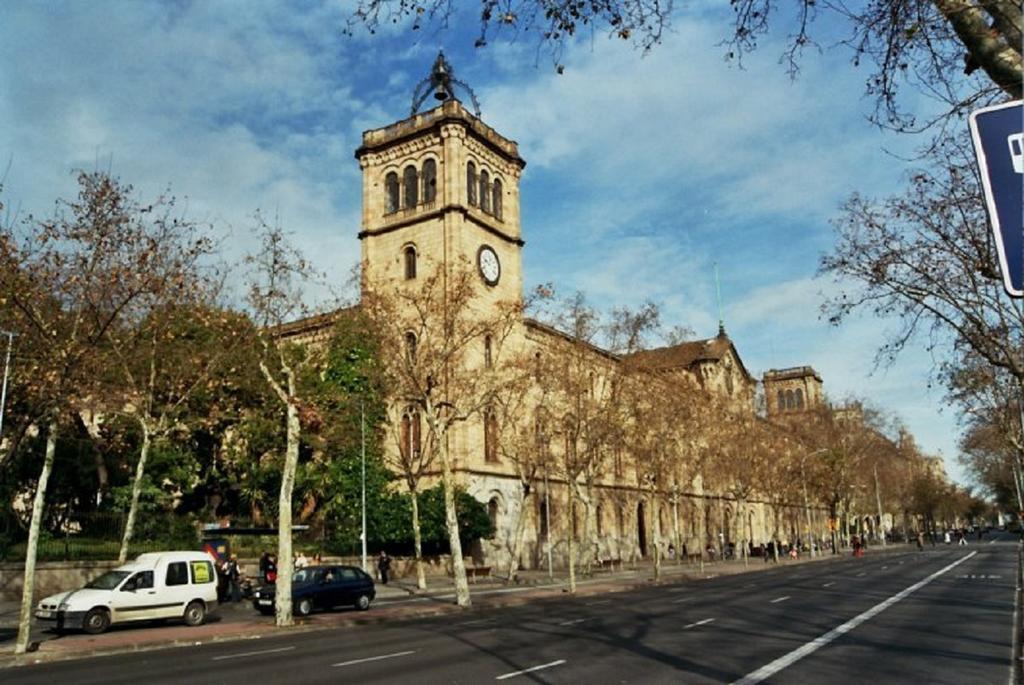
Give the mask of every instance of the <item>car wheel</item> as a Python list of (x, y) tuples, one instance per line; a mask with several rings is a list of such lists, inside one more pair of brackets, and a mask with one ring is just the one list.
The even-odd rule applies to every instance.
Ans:
[(97, 607), (88, 611), (84, 617), (82, 627), (84, 632), (95, 635), (102, 633), (107, 630), (110, 625), (110, 613), (105, 609)]
[(365, 594), (359, 595), (354, 604), (355, 608), (361, 611), (369, 610), (371, 600), (369, 596)]
[(301, 616), (308, 616), (312, 612), (313, 606), (311, 599), (308, 598), (304, 598), (299, 600), (296, 606), (296, 613)]
[(184, 613), (184, 621), (186, 625), (193, 626), (199, 626), (204, 622), (206, 613), (205, 606), (202, 602), (194, 601), (188, 604)]

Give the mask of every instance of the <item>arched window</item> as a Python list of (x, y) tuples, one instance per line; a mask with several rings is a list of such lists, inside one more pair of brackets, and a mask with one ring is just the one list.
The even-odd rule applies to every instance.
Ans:
[(598, 536), (603, 536), (604, 532), (603, 527), (603, 506), (600, 504), (598, 504), (595, 511), (596, 525), (596, 532)]
[(625, 507), (621, 505), (616, 509), (617, 521), (617, 531), (620, 536), (625, 535), (626, 526)]
[(414, 364), (416, 359), (417, 345), (417, 339), (415, 333), (411, 332), (407, 332), (405, 335), (405, 340), (407, 360), (410, 364)]
[(484, 440), (485, 462), (494, 463), (498, 461), (498, 426), (496, 414), (493, 410), (488, 410), (484, 417)]
[(398, 175), (395, 171), (387, 174), (385, 181), (386, 197), (386, 213), (391, 213), (396, 212), (399, 208), (400, 196)]
[(404, 274), (406, 280), (411, 280), (416, 278), (417, 257), (415, 246), (409, 245), (404, 248), (403, 254), (404, 256)]
[(786, 408), (789, 410), (795, 409), (796, 405), (794, 395), (792, 390), (786, 390)]
[(549, 524), (549, 507), (548, 496), (543, 493), (539, 493), (538, 501), (539, 515), (538, 517), (540, 537), (546, 541), (548, 540), (550, 531)]
[(779, 390), (777, 394), (777, 411), (784, 411), (786, 407), (785, 397), (785, 393), (783, 390)]
[(498, 496), (493, 496), (488, 502), (487, 509), (488, 507), (488, 516), (492, 525), (496, 528), (498, 521), (498, 517), (500, 510), (500, 502)]
[(477, 206), (477, 178), (476, 167), (473, 161), (467, 162), (467, 176), (466, 181), (467, 185), (468, 201), (470, 205)]
[(418, 203), (418, 173), (415, 166), (410, 165), (405, 168), (403, 173), (404, 199), (404, 209), (414, 208)]
[(485, 170), (481, 170), (479, 177), (479, 187), (480, 207), (485, 212), (490, 212), (491, 203), (490, 202), (490, 190), (489, 173)]
[(432, 202), (436, 199), (437, 185), (437, 171), (436, 162), (432, 159), (428, 159), (423, 163), (422, 173), (423, 195), (423, 202), (428, 203)]
[(534, 357), (534, 372), (535, 378), (539, 379), (541, 375), (542, 366), (541, 357), (541, 352), (535, 352)]
[(804, 400), (803, 396), (802, 389), (798, 389), (795, 391), (796, 403), (796, 409), (804, 409)]
[(421, 452), (421, 424), (419, 412), (413, 407), (408, 407), (403, 414), (401, 420), (400, 441), (401, 439), (400, 447), (401, 455), (406, 459), (414, 459), (418, 458)]
[(502, 219), (502, 182), (496, 177), (492, 186), (492, 208), (493, 214), (497, 219)]
[(488, 333), (484, 338), (484, 367), (489, 369), (493, 367), (492, 346), (492, 336)]

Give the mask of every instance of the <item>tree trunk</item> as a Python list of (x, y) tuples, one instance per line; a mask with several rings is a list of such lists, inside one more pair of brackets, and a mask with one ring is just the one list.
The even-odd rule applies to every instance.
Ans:
[(152, 440), (150, 431), (146, 421), (140, 420), (140, 425), (143, 432), (143, 440), (132, 486), (130, 504), (118, 558), (119, 564), (124, 564), (127, 558), (129, 545), (133, 535), (134, 527), (141, 491), (145, 467)]
[(567, 509), (568, 515), (568, 558), (569, 590), (570, 594), (575, 594), (576, 590), (575, 563), (575, 535), (572, 529), (575, 515), (575, 504), (574, 489), (570, 483), (567, 483), (568, 499), (568, 505)]
[(34, 498), (25, 559), (22, 599), (20, 608), (18, 633), (15, 645), (14, 654), (25, 654), (29, 644), (33, 604), (34, 582), (38, 541), (45, 501), (45, 496), (48, 480), (53, 466), (58, 427), (58, 423), (56, 417), (51, 417), (46, 444), (44, 460)]
[(427, 587), (422, 554), (422, 538), (418, 506), (418, 492), (413, 488), (410, 492), (411, 500), (415, 563), (417, 578), (417, 587), (424, 591)]
[[(998, 32), (990, 29), (988, 17), (981, 7), (968, 0), (933, 0), (934, 4), (944, 16), (967, 49), (969, 54), (986, 73), (993, 82), (1013, 98), (1018, 99), (1022, 97), (1022, 60), (1019, 41), (1019, 27), (1005, 36), (1007, 42), (1005, 44), (1000, 40)], [(996, 26), (1006, 26), (1001, 16), (997, 16)]]
[(287, 405), (287, 435), (286, 452), (282, 475), (278, 511), (278, 575), (276, 583), (276, 626), (284, 627), (293, 625), (292, 600), (292, 580), (294, 567), (292, 553), (292, 496), (299, 453), (301, 430), (298, 407), (295, 403), (295, 386), (294, 375), (290, 372), (288, 372), (289, 398)]
[(511, 583), (515, 581), (519, 566), (519, 560), (521, 556), (524, 540), (528, 494), (524, 486), (520, 501), (519, 514), (517, 520), (507, 578), (507, 582)]
[(659, 505), (654, 485), (652, 484), (650, 495), (650, 507), (652, 522), (654, 554), (654, 577), (656, 583), (660, 580), (661, 572), (661, 520)]
[(471, 607), (471, 601), (459, 534), (459, 528), (456, 509), (453, 476), (451, 468), (448, 442), (446, 431), (439, 434), (442, 445), (441, 455), (442, 477), (446, 520), (452, 560), (453, 578), (456, 594), (456, 602), (459, 607)]

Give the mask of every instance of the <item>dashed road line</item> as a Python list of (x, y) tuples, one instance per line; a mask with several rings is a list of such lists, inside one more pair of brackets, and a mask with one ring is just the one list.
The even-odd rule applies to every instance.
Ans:
[(857, 574), (857, 577), (862, 577), (866, 575), (866, 573), (865, 572), (861, 572)]
[(217, 661), (252, 656), (290, 651), (295, 649), (294, 645), (286, 647), (276, 648), (254, 651), (217, 656), (212, 658), (213, 661)]
[(364, 663), (399, 657), (414, 654), (416, 650), (405, 651), (351, 660), (343, 662), (332, 664), (333, 667), (342, 667)]
[(518, 671), (507, 673), (496, 677), (495, 680), (503, 680), (525, 674), (560, 665), (566, 663), (565, 659), (559, 660), (525, 669)]
[(839, 626), (783, 656), (735, 681), (732, 685), (755, 685), (770, 678), (780, 671), (804, 658), (860, 625), (962, 563), (974, 556), (978, 552), (971, 552), (958, 560), (935, 572)]
[(789, 597), (791, 596), (784, 596), (771, 600), (770, 604), (771, 603), (777, 603), (785, 601), (791, 598)]
[(689, 596), (687, 597), (682, 598), (675, 600), (673, 600), (672, 603), (681, 603), (689, 601), (695, 599), (695, 596)]
[(611, 599), (606, 599), (602, 600), (594, 601), (585, 603), (586, 606), (595, 606), (607, 604), (611, 603)]
[(829, 587), (835, 584), (835, 581), (830, 581), (830, 582), (823, 584), (822, 587)]
[(708, 624), (713, 622), (716, 620), (713, 618), (710, 618), (688, 624), (683, 627), (684, 630), (693, 628), (699, 626)]
[(569, 626), (578, 624), (591, 619), (587, 618), (579, 618), (581, 619), (576, 619), (562, 622), (557, 625), (561, 626)]
[(484, 619), (480, 619), (462, 622), (453, 625), (456, 627), (458, 627), (476, 625), (489, 622), (494, 619), (488, 618)]

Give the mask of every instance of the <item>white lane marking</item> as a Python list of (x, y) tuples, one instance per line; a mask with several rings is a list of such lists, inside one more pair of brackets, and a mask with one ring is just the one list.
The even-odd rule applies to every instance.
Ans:
[(591, 619), (585, 618), (581, 618), (579, 619), (571, 620), (563, 622), (558, 624), (560, 626), (568, 626), (575, 625)]
[(882, 565), (881, 570), (885, 570), (889, 567), (887, 566), (883, 566)]
[(392, 658), (413, 654), (414, 654), (416, 650), (411, 650), (400, 652), (358, 659), (332, 664), (333, 667), (341, 667)]
[(791, 596), (783, 596), (772, 600), (771, 601), (770, 603), (777, 603), (788, 600)]
[(489, 622), (494, 619), (487, 618), (485, 619), (480, 619), (463, 622), (455, 624), (453, 625), (456, 627), (475, 625)]
[(703, 620), (685, 625), (682, 629), (689, 629), (694, 627), (703, 625), (708, 624), (714, 621), (714, 618), (709, 618)]
[(294, 650), (294, 646), (285, 647), (239, 653), (217, 656), (212, 658), (213, 661), (217, 661), (222, 660), (267, 654), (273, 653), (277, 653)]
[(608, 604), (612, 601), (609, 598), (604, 600), (600, 600), (591, 602), (588, 602), (584, 605), (589, 606), (596, 606), (601, 605)]
[(681, 603), (693, 600), (696, 597), (692, 596), (688, 596), (690, 597), (686, 597), (672, 601), (672, 603)]
[(676, 587), (674, 588), (670, 588), (669, 587), (668, 592), (672, 593), (676, 593), (685, 591), (688, 589), (685, 587)]
[(750, 588), (754, 588), (757, 586), (756, 583), (751, 583), (744, 586), (745, 589)]
[(996, 540), (994, 539), (992, 540), (990, 540), (988, 544), (992, 544), (996, 542)]
[(862, 577), (866, 575), (865, 571), (857, 574), (857, 577)]
[(566, 660), (562, 659), (552, 662), (536, 666), (526, 669), (501, 675), (496, 677), (496, 680), (502, 680), (532, 672), (560, 665), (566, 663)]
[(732, 685), (755, 685), (771, 677), (780, 671), (802, 659), (890, 607), (960, 564), (974, 556), (978, 552), (972, 552), (912, 585), (830, 631), (760, 668), (735, 681)]
[(830, 582), (823, 584), (822, 587), (829, 587), (835, 584), (835, 581), (830, 581)]

